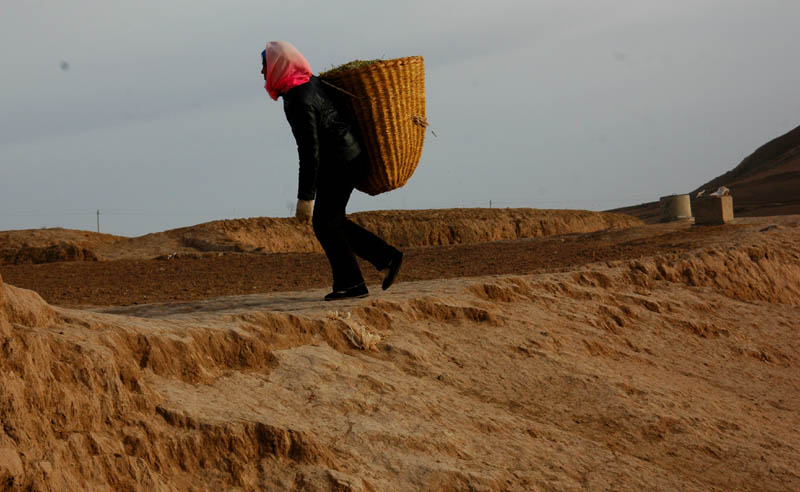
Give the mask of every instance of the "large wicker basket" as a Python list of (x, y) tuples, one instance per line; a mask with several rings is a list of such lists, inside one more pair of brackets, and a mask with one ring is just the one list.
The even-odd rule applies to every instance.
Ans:
[(421, 56), (409, 57), (375, 62), (360, 68), (321, 74), (321, 79), (349, 94), (342, 97), (351, 111), (361, 134), (362, 140), (369, 157), (370, 167), (367, 177), (355, 187), (372, 196), (401, 187), (407, 182), (416, 168), (421, 156), (427, 123), (425, 115), (425, 97), (424, 62)]

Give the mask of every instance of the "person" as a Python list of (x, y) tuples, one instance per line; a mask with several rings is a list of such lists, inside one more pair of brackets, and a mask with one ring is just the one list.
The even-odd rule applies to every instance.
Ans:
[(296, 217), (301, 223), (311, 221), (315, 235), (329, 260), (333, 279), (333, 290), (324, 297), (328, 301), (368, 296), (368, 290), (355, 256), (363, 258), (383, 273), (382, 287), (385, 291), (395, 282), (403, 259), (403, 253), (373, 233), (356, 224), (346, 217), (345, 209), (356, 184), (365, 176), (368, 168), (368, 158), (359, 141), (354, 125), (348, 120), (346, 112), (340, 110), (337, 98), (329, 92), (333, 90), (314, 75), (306, 59), (292, 44), (282, 41), (271, 41), (262, 53), (262, 72), (267, 93), (275, 101), (282, 97), (286, 117), (296, 141), (299, 157), (299, 180), (296, 211)]

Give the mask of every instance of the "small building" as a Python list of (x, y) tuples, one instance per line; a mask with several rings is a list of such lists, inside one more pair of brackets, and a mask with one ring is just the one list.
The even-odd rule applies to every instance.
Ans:
[(695, 215), (695, 225), (722, 225), (733, 221), (734, 217), (733, 212), (733, 201), (732, 196), (728, 195), (717, 196), (713, 195), (707, 195), (696, 198), (693, 207)]
[(679, 220), (687, 220), (692, 218), (692, 211), (689, 194), (683, 194), (681, 195), (673, 195), (661, 197), (660, 202), (663, 213), (662, 222), (669, 222)]

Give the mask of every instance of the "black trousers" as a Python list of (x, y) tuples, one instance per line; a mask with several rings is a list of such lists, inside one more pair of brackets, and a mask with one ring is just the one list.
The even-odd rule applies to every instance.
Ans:
[(398, 251), (376, 235), (351, 221), (346, 216), (345, 209), (356, 183), (365, 173), (367, 164), (366, 157), (363, 155), (350, 162), (324, 167), (317, 176), (317, 189), (312, 221), (314, 233), (325, 252), (330, 264), (333, 276), (333, 290), (338, 291), (349, 289), (365, 282), (355, 256), (360, 257), (372, 264), (376, 269), (381, 270), (387, 266)]

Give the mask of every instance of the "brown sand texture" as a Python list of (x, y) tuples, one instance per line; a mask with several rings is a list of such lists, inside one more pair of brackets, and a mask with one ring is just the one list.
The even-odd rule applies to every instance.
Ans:
[[(3, 283), (0, 295), (0, 489), (12, 491), (574, 491), (800, 491), (800, 216), (786, 216), (700, 230), (716, 231), (691, 249), (591, 262), (547, 272), (406, 281), (366, 299), (329, 304), (319, 302), (325, 288), (144, 305), (81, 310), (49, 305), (36, 293)], [(608, 232), (583, 237), (586, 249), (602, 243)], [(636, 235), (645, 236), (658, 226), (636, 228)]]

